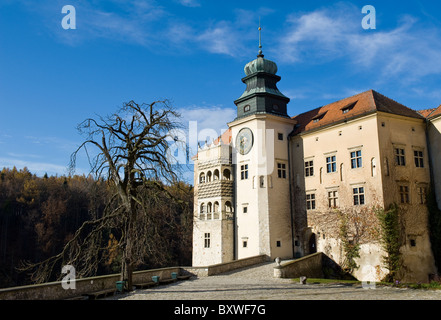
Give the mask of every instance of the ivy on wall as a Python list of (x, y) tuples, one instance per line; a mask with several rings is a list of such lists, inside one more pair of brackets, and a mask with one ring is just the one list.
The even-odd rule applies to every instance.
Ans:
[(437, 206), (435, 194), (431, 187), (428, 191), (426, 198), (426, 201), (429, 213), (429, 225), (430, 239), (432, 250), (433, 256), (434, 254), (435, 264), (439, 271), (441, 267), (441, 211)]
[(400, 239), (400, 232), (399, 209), (396, 204), (392, 204), (387, 211), (381, 208), (376, 209), (380, 225), (381, 244), (387, 255), (383, 257), (383, 262), (385, 266), (389, 271), (389, 273), (386, 277), (385, 281), (391, 282), (395, 280), (399, 271), (401, 266)]

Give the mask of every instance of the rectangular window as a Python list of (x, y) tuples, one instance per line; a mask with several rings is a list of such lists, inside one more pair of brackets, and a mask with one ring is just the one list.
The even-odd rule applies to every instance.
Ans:
[(247, 246), (247, 241), (245, 240), (243, 240), (243, 248), (246, 248)]
[(286, 164), (282, 163), (277, 163), (278, 171), (278, 178), (281, 178), (286, 179)]
[(326, 157), (327, 173), (336, 172), (336, 156), (329, 156), (331, 157)]
[(328, 194), (328, 204), (329, 208), (334, 208), (338, 207), (338, 191), (334, 190), (336, 191), (329, 191)]
[(204, 233), (204, 247), (206, 248), (210, 248), (210, 233)]
[(418, 168), (423, 168), (424, 166), (423, 156), (423, 152), (421, 151), (414, 150), (414, 156), (415, 166)]
[(315, 208), (315, 194), (307, 194), (306, 197), (306, 206), (307, 210), (314, 210)]
[(395, 161), (396, 165), (403, 166), (407, 165), (406, 164), (405, 161), (405, 153), (404, 149), (399, 148), (395, 148), (394, 151), (395, 157)]
[(354, 151), (350, 153), (351, 159), (351, 167), (352, 169), (357, 168), (361, 168), (362, 166), (362, 161), (361, 150), (357, 150), (359, 151)]
[(243, 213), (247, 213), (247, 207), (245, 207), (247, 206), (243, 207)]
[(356, 187), (358, 188), (353, 188), (353, 204), (356, 205), (361, 205), (365, 204), (365, 198), (364, 187)]
[(417, 189), (418, 193), (419, 203), (421, 204), (425, 204), (426, 202), (426, 195), (427, 191), (426, 187), (418, 187)]
[(283, 140), (283, 133), (278, 133), (278, 140)]
[(281, 247), (281, 241), (277, 240), (279, 241), (276, 241), (276, 245), (277, 247)]
[(248, 164), (244, 165), (241, 165), (241, 180), (249, 179), (248, 178)]
[(407, 186), (399, 186), (400, 202), (404, 204), (406, 204), (410, 203), (409, 191), (409, 187)]
[(306, 161), (305, 164), (305, 175), (306, 177), (313, 176), (314, 174), (313, 161)]

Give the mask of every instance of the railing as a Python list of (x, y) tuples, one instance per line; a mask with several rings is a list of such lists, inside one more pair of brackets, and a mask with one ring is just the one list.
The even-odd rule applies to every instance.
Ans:
[(233, 219), (233, 212), (224, 210), (221, 211), (213, 212), (200, 213), (198, 216), (198, 219), (201, 220), (228, 220)]

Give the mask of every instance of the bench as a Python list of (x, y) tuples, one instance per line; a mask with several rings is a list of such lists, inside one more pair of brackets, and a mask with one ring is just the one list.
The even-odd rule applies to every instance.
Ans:
[(100, 298), (105, 297), (109, 295), (114, 295), (115, 291), (115, 289), (105, 289), (107, 290), (103, 290), (90, 293), (84, 294), (82, 295), (88, 297), (89, 300), (95, 300)]
[(136, 289), (140, 289), (152, 287), (158, 285), (158, 283), (153, 281), (149, 281), (151, 282), (140, 283), (138, 284), (134, 284), (134, 286)]
[(171, 283), (177, 281), (177, 279), (170, 278), (168, 279), (160, 279), (159, 282), (161, 284), (166, 284)]

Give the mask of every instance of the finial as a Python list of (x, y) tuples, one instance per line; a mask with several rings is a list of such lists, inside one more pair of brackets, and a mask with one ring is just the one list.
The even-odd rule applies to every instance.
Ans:
[(263, 57), (262, 49), (261, 40), (261, 27), (260, 16), (259, 19), (259, 29), (258, 27), (259, 33), (259, 48), (258, 57)]

